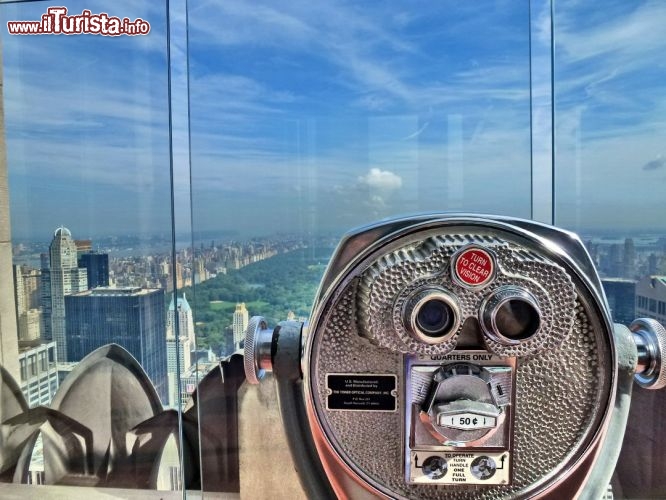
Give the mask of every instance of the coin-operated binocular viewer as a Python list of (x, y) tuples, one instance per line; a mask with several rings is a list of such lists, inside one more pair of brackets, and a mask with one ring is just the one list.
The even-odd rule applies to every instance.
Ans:
[(665, 329), (654, 320), (638, 319), (629, 328), (612, 324), (602, 286), (589, 255), (576, 234), (533, 222), (503, 217), (452, 215), (414, 217), (379, 223), (348, 234), (339, 245), (322, 280), (309, 325), (287, 321), (271, 329), (261, 317), (251, 318), (245, 342), (245, 369), (248, 382), (258, 383), (264, 373), (271, 370), (276, 378), (283, 420), (303, 485), (311, 498), (557, 498), (603, 498), (618, 457), (634, 381), (647, 389), (666, 386), (666, 372), (661, 368), (666, 341)]

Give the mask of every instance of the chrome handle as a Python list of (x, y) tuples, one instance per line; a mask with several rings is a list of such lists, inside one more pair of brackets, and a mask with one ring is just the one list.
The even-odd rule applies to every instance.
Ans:
[(636, 344), (638, 353), (638, 360), (636, 368), (635, 381), (642, 387), (648, 389), (660, 389), (666, 387), (666, 370), (664, 369), (663, 360), (666, 353), (666, 329), (656, 320), (649, 318), (639, 318), (632, 322), (629, 328), (633, 332), (634, 340)]

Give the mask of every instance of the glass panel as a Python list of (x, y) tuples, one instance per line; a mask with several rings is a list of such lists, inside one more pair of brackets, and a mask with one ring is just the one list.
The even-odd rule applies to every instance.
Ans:
[[(417, 211), (474, 210), (530, 217), (529, 15), (526, 6), (492, 1), (464, 7), (459, 4), (372, 8), (335, 4), (298, 3), (279, 11), (269, 5), (251, 9), (232, 1), (219, 6), (191, 5), (189, 15), (190, 36), (193, 211), (198, 250), (205, 251), (211, 274), (241, 286), (238, 273), (229, 274), (257, 260), (293, 250), (294, 245), (309, 245), (308, 254), (318, 256), (313, 247), (332, 244), (332, 240), (316, 241), (322, 234), (337, 237), (350, 228), (385, 216)], [(257, 285), (250, 296), (231, 288), (212, 310), (207, 302), (199, 317), (207, 323), (223, 316), (230, 326), (236, 300), (281, 295)], [(298, 302), (274, 312), (281, 318)], [(222, 348), (222, 339), (215, 339), (210, 347)], [(482, 37), (468, 37), (471, 31), (487, 33)], [(299, 312), (307, 315), (307, 300)], [(257, 273), (257, 284), (266, 278)]]
[[(67, 2), (66, 10), (39, 1), (0, 5), (2, 33), (5, 150), (2, 146), (2, 180), (8, 174), (9, 202), (2, 185), (2, 262), (0, 296), (13, 299), (10, 309), (3, 303), (1, 322), (5, 374), (1, 407), (3, 424), (19, 413), (10, 430), (27, 438), (20, 442), (3, 442), (2, 472), (15, 469), (15, 474), (3, 475), (3, 481), (19, 483), (103, 486), (181, 490), (179, 413), (164, 408), (168, 401), (167, 316), (174, 267), (170, 164), (171, 135), (166, 2), (122, 3), (93, 0)], [(85, 31), (68, 36), (44, 34), (51, 31)], [(40, 36), (11, 34), (34, 29)], [(12, 391), (11, 375), (21, 391)], [(13, 338), (13, 355), (7, 348)], [(14, 371), (11, 358), (19, 361)]]
[[(189, 39), (193, 229), (194, 233), (194, 295), (197, 347), (224, 356), (240, 348), (249, 316), (264, 315), (271, 324), (284, 319), (307, 319), (318, 282), (335, 244), (346, 230), (384, 217), (419, 211), (478, 211), (531, 217), (530, 81), (530, 15), (528, 2), (481, 1), (477, 2), (429, 2), (376, 4), (341, 2), (246, 3), (233, 1), (189, 4)], [(263, 471), (262, 481), (240, 475), (241, 492), (249, 497), (273, 490), (297, 495), (296, 477), (273, 465), (289, 459), (271, 393), (250, 391), (242, 404), (240, 453)], [(257, 437), (249, 437), (251, 427), (270, 423), (270, 449)], [(205, 481), (205, 491), (225, 486)]]
[[(663, 84), (666, 72), (663, 62), (666, 40), (661, 34), (666, 21), (666, 5), (659, 2), (634, 2), (612, 1), (589, 3), (565, 0), (556, 3), (555, 16), (556, 173), (556, 223), (580, 233), (598, 267), (615, 321), (628, 324), (638, 317), (652, 317), (666, 325), (666, 316), (659, 306), (666, 298), (666, 229), (664, 187), (666, 164), (664, 152), (666, 89)], [(661, 422), (666, 400), (664, 396), (635, 387), (623, 453), (617, 470), (616, 495), (634, 498), (662, 497), (666, 487), (663, 471), (666, 464), (662, 444), (666, 438)]]

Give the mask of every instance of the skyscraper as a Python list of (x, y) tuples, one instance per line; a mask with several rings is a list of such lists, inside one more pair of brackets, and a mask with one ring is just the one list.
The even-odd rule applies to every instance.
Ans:
[(23, 277), (23, 272), (21, 266), (17, 265), (13, 265), (14, 293), (16, 308), (17, 320), (19, 315), (23, 312), (27, 310), (27, 307), (25, 297), (25, 287)]
[(659, 267), (659, 259), (657, 255), (653, 253), (649, 255), (648, 260), (648, 274), (650, 275), (654, 275), (658, 274), (660, 270)]
[(233, 314), (233, 333), (234, 349), (239, 349), (249, 322), (249, 314), (244, 303), (238, 303)]
[(51, 286), (48, 254), (41, 254), (40, 287), (40, 307), (42, 315), (41, 316), (41, 336), (44, 341), (52, 341), (51, 308)]
[[(49, 248), (49, 272), (48, 277), (50, 293), (50, 332), (44, 332), (50, 334), (50, 338), (56, 342), (58, 361), (70, 361), (67, 357), (68, 350), (67, 346), (65, 296), (74, 293), (87, 289), (87, 273), (85, 268), (79, 268), (77, 260), (77, 248), (68, 229), (61, 227), (55, 231), (54, 236)], [(42, 285), (46, 285), (43, 280)]]
[(623, 324), (627, 326), (636, 319), (635, 299), (636, 295), (636, 281), (620, 278), (604, 278), (602, 283), (608, 302), (614, 322)]
[(636, 270), (636, 252), (634, 243), (632, 238), (626, 238), (624, 245), (623, 268), (623, 276), (626, 278), (631, 279), (635, 278)]
[(111, 343), (119, 344), (130, 352), (139, 362), (153, 382), (162, 401), (168, 401), (165, 298), (163, 289), (129, 288), (98, 288), (77, 293), (65, 297), (66, 308), (67, 360), (72, 361), (80, 361), (83, 357), (99, 347)]
[[(179, 378), (178, 367), (181, 373), (185, 372), (192, 364), (192, 358), (191, 354), (195, 347), (195, 338), (194, 325), (191, 307), (187, 301), (185, 296), (177, 298), (177, 307), (175, 307), (173, 297), (171, 301), (167, 315), (167, 365), (169, 400), (169, 407), (176, 407), (178, 400), (178, 384)], [(179, 337), (177, 342), (176, 335)]]
[(80, 254), (78, 258), (78, 266), (81, 268), (85, 268), (87, 272), (87, 278), (88, 288), (105, 287), (109, 287), (109, 263), (108, 254), (102, 254), (94, 252)]
[(611, 244), (609, 248), (608, 258), (607, 273), (610, 277), (622, 277), (624, 271), (623, 258), (621, 248), (619, 244)]

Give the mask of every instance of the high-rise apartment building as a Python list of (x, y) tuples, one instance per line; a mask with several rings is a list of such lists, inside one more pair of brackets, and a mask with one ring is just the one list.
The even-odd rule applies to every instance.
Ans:
[(233, 333), (234, 349), (239, 349), (244, 338), (249, 321), (249, 313), (244, 303), (238, 303), (233, 314), (233, 326), (232, 324)]
[[(40, 307), (42, 315), (41, 318), (41, 336), (43, 341), (52, 341), (51, 310), (51, 292), (50, 271), (48, 263), (48, 254), (42, 254), (42, 261), (40, 273)], [(45, 255), (47, 259), (43, 259)]]
[(57, 357), (59, 361), (70, 361), (67, 357), (68, 353), (66, 332), (66, 320), (65, 295), (82, 291), (87, 289), (87, 272), (85, 268), (79, 268), (77, 258), (77, 248), (68, 229), (61, 227), (55, 231), (54, 236), (49, 248), (49, 273), (42, 273), (42, 286), (48, 288), (51, 293), (43, 295), (44, 301), (50, 304), (50, 308), (45, 307), (43, 312), (45, 324), (50, 324), (50, 331), (45, 331), (45, 339), (56, 341), (57, 351)]
[(636, 286), (636, 311), (637, 317), (649, 317), (657, 320), (661, 323), (666, 326), (666, 276), (649, 276), (640, 280)]
[(41, 336), (42, 320), (42, 313), (40, 309), (41, 279), (41, 274), (39, 270), (33, 269), (26, 266), (14, 265), (14, 290), (18, 330), (18, 338), (20, 342), (27, 343), (31, 343), (38, 342)]
[(23, 271), (20, 265), (13, 265), (13, 273), (14, 293), (17, 315), (26, 310), (27, 308), (25, 301), (24, 283), (23, 276)]
[(165, 297), (163, 289), (129, 288), (97, 288), (65, 296), (66, 309), (67, 361), (78, 361), (97, 348), (110, 343), (116, 343), (128, 350), (142, 366), (154, 384), (163, 403), (168, 400)]
[(179, 371), (183, 374), (192, 364), (192, 352), (195, 348), (195, 336), (192, 310), (185, 296), (177, 298), (177, 308), (172, 298), (167, 314), (167, 367), (169, 398), (169, 407), (176, 407), (178, 400)]
[(205, 266), (205, 260), (201, 257), (199, 257), (194, 260), (194, 283), (198, 284), (208, 279), (208, 272)]
[(85, 253), (87, 253), (92, 252), (93, 244), (92, 240), (88, 239), (84, 240), (74, 240), (75, 245), (77, 249), (77, 252), (79, 256)]
[(88, 288), (105, 287), (109, 287), (109, 263), (108, 254), (104, 254), (93, 252), (78, 254), (78, 267), (86, 269)]
[(20, 345), (26, 343), (31, 344), (40, 342), (42, 338), (41, 335), (43, 324), (42, 310), (38, 309), (29, 309), (19, 317), (18, 322), (19, 341)]

